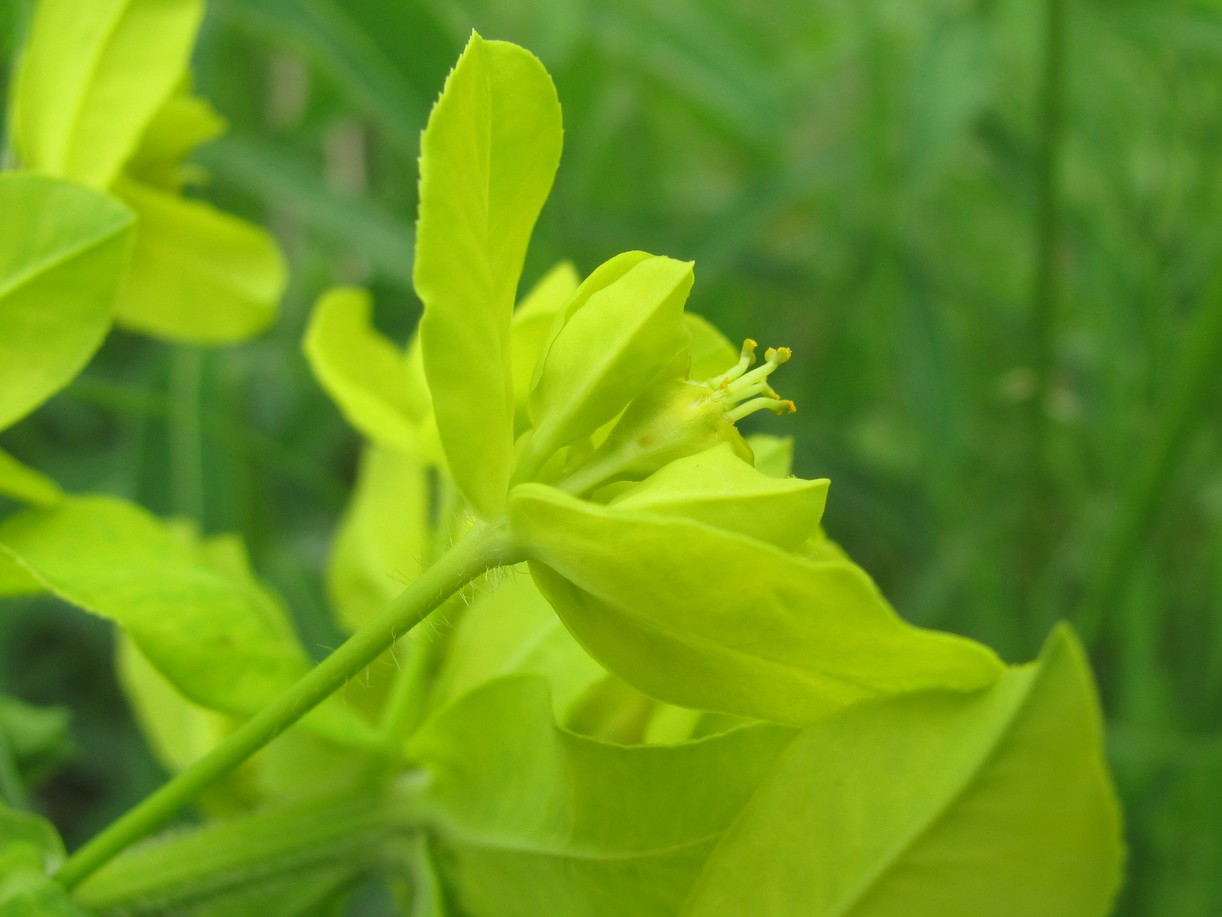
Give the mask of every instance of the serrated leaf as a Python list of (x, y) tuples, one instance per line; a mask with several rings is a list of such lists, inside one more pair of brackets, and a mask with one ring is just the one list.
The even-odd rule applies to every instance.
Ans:
[(211, 344), (241, 341), (263, 330), (275, 317), (288, 274), (283, 257), (273, 238), (264, 230), (201, 201), (191, 200), (124, 178), (115, 184), (115, 193), (135, 212), (138, 222), (131, 265), (116, 305), (116, 322), (127, 328), (164, 339)]
[(591, 654), (622, 679), (652, 697), (679, 705), (804, 726), (838, 707), (881, 694), (933, 687), (980, 688), (995, 679), (1002, 668), (990, 650), (964, 638), (914, 627), (895, 615), (863, 570), (844, 561), (812, 562), (757, 540), (691, 520), (590, 504), (541, 485), (522, 485), (514, 489), (509, 506), (512, 529), (526, 551), (534, 578), (565, 622)]
[(13, 105), (14, 140), (23, 166), (34, 171), (67, 178), (98, 188), (109, 187), (135, 149), (150, 121), (182, 81), (203, 10), (202, 0), (93, 0), (84, 4), (70, 0), (43, 0), (37, 6), (29, 40), (15, 86)]
[(712, 856), (683, 913), (687, 917), (715, 917), (735, 915), (837, 917), (902, 914), (923, 917), (960, 913), (1060, 917), (1100, 917), (1108, 912), (1120, 880), (1122, 856), (1119, 813), (1102, 754), (1101, 717), (1082, 649), (1067, 627), (1051, 636), (1037, 664), (1011, 669), (988, 691), (971, 696), (934, 692), (889, 699), (856, 707), (812, 726), (788, 749)]
[(316, 379), (352, 425), (371, 441), (411, 454), (419, 454), (422, 448), (420, 426), (429, 409), (427, 392), (412, 387), (406, 354), (372, 327), (372, 300), (366, 291), (355, 288), (336, 288), (325, 293), (318, 301), (310, 318), (303, 344), (305, 354)]
[[(190, 701), (235, 715), (253, 715), (308, 670), (310, 662), (292, 634), (284, 609), (253, 577), (218, 567), (204, 549), (179, 535), (135, 505), (109, 497), (70, 497), (51, 507), (23, 512), (0, 522), (0, 552), (15, 560), (48, 590), (71, 604), (118, 623), (164, 676)], [(363, 741), (368, 731), (364, 723), (337, 703), (327, 703), (304, 721), (338, 740)]]
[(531, 676), (498, 679), (470, 693), (425, 724), (410, 743), (409, 753), (429, 774), (419, 800), (425, 819), (433, 824), (448, 857), (440, 859), (464, 909), (475, 917), (536, 917), (541, 914), (563, 914), (567, 917), (601, 917), (608, 914), (673, 915), (714, 839), (725, 829), (792, 734), (787, 729), (762, 725), (701, 742), (675, 746), (615, 746), (575, 735), (555, 726), (544, 681)]
[(362, 454), (356, 484), (340, 524), (325, 575), (327, 590), (342, 626), (351, 631), (356, 630), (418, 577), (427, 562), (431, 545), (427, 467), (418, 459), (381, 446), (368, 446)]
[(114, 300), (128, 262), (133, 226), (132, 214), (112, 199), (84, 187), (40, 176), (8, 174), (0, 176), (0, 345), (0, 430), (11, 425), (69, 382), (84, 367), (110, 328)]
[(510, 323), (526, 247), (536, 219), (550, 189), (560, 155), (562, 133), (559, 104), (549, 75), (538, 60), (518, 46), (483, 39), (474, 33), (449, 78), (422, 137), (419, 219), (413, 277), (415, 288), (425, 307), (420, 332), (425, 366), (444, 450), (458, 487), (478, 512), (490, 516), (502, 506), (513, 462), (514, 395), (510, 349)]
[(55, 502), (62, 497), (62, 492), (54, 480), (38, 471), (25, 465), (4, 450), (0, 450), (0, 495), (34, 506), (48, 505)]
[(575, 440), (588, 435), (620, 413), (689, 343), (689, 334), (683, 320), (683, 308), (694, 279), (692, 263), (638, 253), (628, 253), (637, 258), (628, 269), (601, 288), (578, 288), (586, 297), (578, 308), (565, 307), (565, 317), (543, 357), (530, 397), (530, 414), (536, 425), (532, 447), (542, 459)]

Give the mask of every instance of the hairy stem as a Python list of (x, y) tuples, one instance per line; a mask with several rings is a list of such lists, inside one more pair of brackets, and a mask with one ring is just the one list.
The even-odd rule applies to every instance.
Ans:
[(66, 888), (73, 888), (125, 848), (153, 832), (218, 779), (225, 776), (358, 673), (456, 591), (491, 568), (520, 560), (503, 524), (481, 526), (434, 563), (419, 579), (305, 676), (208, 753), (84, 845), (66, 861), (55, 876)]

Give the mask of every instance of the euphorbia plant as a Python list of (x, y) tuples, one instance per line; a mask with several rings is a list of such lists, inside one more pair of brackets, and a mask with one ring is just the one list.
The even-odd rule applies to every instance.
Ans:
[[(1067, 628), (1055, 631), (1037, 663), (1008, 668), (979, 643), (906, 624), (819, 527), (828, 482), (791, 478), (783, 440), (743, 436), (735, 425), (751, 412), (793, 410), (772, 386), (788, 350), (735, 347), (684, 308), (695, 279), (692, 264), (639, 251), (616, 255), (581, 280), (568, 264), (552, 269), (515, 307), (528, 241), (560, 160), (561, 116), (553, 85), (540, 62), (518, 46), (471, 37), (423, 133), (414, 283), (426, 309), (417, 336), (403, 348), (372, 331), (366, 293), (333, 289), (318, 302), (305, 347), (319, 381), (369, 442), (327, 576), (338, 619), (352, 636), (308, 671), (278, 600), (252, 575), (234, 539), (201, 539), (109, 497), (64, 497), (0, 523), (10, 589), (48, 590), (125, 628), (120, 673), (154, 745), (176, 777), (58, 866), (53, 830), (29, 816), (8, 813), (0, 837), (19, 884), (0, 887), (0, 903), (33, 896), (60, 913), (242, 908), (273, 899), (281, 913), (320, 913), (367, 873), (385, 875), (408, 914), (681, 914), (1104, 913), (1119, 879), (1118, 814), (1101, 757), (1099, 714), (1080, 648)], [(131, 847), (194, 800), (226, 817), (150, 845)], [(403, 636), (440, 607), (452, 626), (422, 639)]]

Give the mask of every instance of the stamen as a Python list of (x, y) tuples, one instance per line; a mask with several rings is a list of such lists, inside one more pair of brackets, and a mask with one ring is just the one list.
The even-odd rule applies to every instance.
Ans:
[(735, 380), (735, 390), (740, 386), (747, 387), (764, 380), (781, 365), (789, 360), (793, 352), (787, 348), (769, 348), (765, 353), (766, 362), (757, 368)]
[(734, 423), (760, 410), (767, 410), (779, 415), (796, 412), (796, 406), (791, 400), (781, 400), (765, 397), (760, 397), (743, 402), (725, 413), (726, 418)]
[(740, 354), (740, 359), (732, 368), (724, 373), (706, 380), (702, 384), (713, 389), (724, 388), (731, 382), (741, 377), (755, 360), (755, 353), (758, 343), (754, 340), (749, 338), (744, 341)]

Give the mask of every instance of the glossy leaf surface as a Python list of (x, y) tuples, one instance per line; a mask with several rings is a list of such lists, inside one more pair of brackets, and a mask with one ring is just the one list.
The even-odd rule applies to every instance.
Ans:
[(420, 329), (424, 361), (445, 453), (460, 489), (478, 511), (490, 515), (502, 506), (513, 460), (514, 395), (510, 350), (510, 322), (526, 248), (534, 223), (551, 187), (560, 154), (562, 135), (559, 104), (549, 76), (537, 59), (516, 45), (484, 40), (474, 33), (448, 80), (422, 138), (419, 218), (414, 273), (415, 289), (426, 307)]
[(133, 225), (131, 213), (107, 196), (73, 184), (39, 176), (0, 174), (0, 328), (0, 430), (12, 424), (70, 381), (82, 369), (103, 340), (111, 324), (113, 302), (127, 264)]
[(747, 913), (776, 917), (800, 913), (818, 917), (967, 914), (1099, 917), (1107, 913), (1121, 877), (1120, 816), (1102, 755), (1101, 716), (1081, 646), (1066, 627), (1051, 636), (1038, 663), (1009, 670), (990, 690), (972, 696), (930, 692), (861, 705), (812, 726), (785, 753), (712, 857), (683, 914), (687, 917), (725, 917)]

